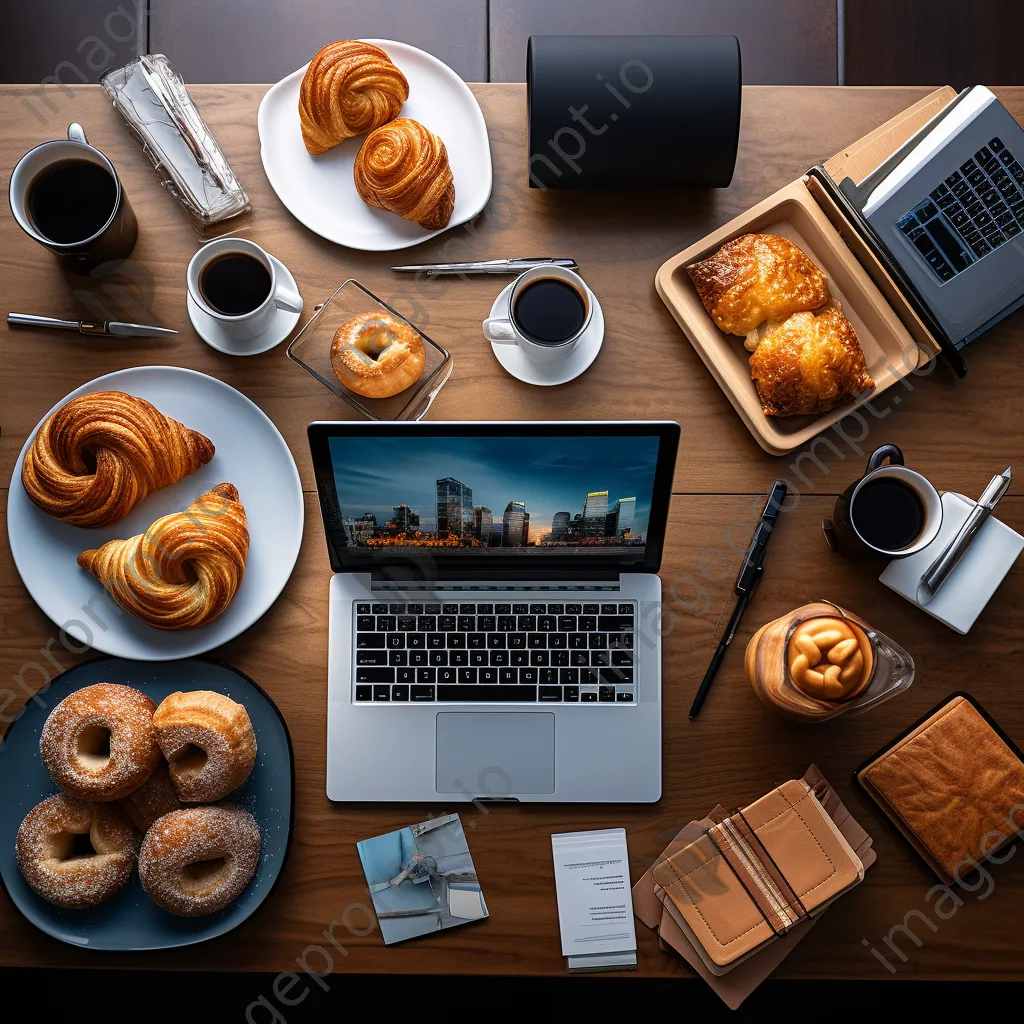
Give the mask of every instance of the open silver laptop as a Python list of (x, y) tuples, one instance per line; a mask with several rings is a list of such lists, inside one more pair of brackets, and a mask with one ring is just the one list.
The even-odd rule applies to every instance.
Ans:
[(532, 423), (312, 423), (309, 438), (331, 564), (328, 711), (327, 796), (337, 801), (469, 801), (474, 800), (654, 802), (661, 795), (661, 588), (658, 576), (680, 431), (672, 422)]
[(963, 92), (866, 180), (847, 189), (877, 236), (896, 261), (954, 346), (961, 348), (1024, 303), (1024, 131), (990, 90), (978, 85)]

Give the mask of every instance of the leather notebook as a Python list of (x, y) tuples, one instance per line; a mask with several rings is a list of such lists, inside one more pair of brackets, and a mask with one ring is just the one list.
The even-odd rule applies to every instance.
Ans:
[(961, 880), (977, 862), (987, 859), (1017, 834), (1017, 819), (1024, 830), (1024, 765), (1021, 755), (968, 694), (954, 694), (854, 774), (857, 780), (946, 884)]
[(861, 881), (865, 875), (862, 862), (804, 780), (791, 780), (709, 828), (693, 841), (654, 866), (653, 877), (670, 902), (665, 905), (713, 974), (723, 974), (825, 908), (833, 899)]

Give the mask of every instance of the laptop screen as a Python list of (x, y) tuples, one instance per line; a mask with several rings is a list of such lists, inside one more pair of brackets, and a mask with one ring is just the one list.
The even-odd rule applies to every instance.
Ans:
[[(676, 441), (666, 442), (666, 424), (608, 424), (535, 424), (407, 425), (357, 429), (351, 425), (315, 424), (310, 431), (312, 440), (318, 428), (329, 433), (312, 444), (331, 550), (345, 566), (430, 557), (442, 562), (458, 559), (478, 565), (568, 564), (643, 565), (660, 556)], [(666, 454), (670, 463), (668, 485), (664, 478)]]

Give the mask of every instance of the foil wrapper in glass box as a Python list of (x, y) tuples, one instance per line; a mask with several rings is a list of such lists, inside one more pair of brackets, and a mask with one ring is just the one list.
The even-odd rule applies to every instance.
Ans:
[[(423, 418), (438, 393), (452, 374), (453, 360), (451, 354), (408, 320), (354, 279), (349, 279), (336, 289), (326, 301), (316, 306), (314, 314), (289, 345), (287, 352), (290, 357), (333, 393), (367, 417), (378, 420), (418, 420)], [(411, 327), (422, 339), (425, 357), (424, 369), (418, 381), (403, 391), (386, 398), (370, 398), (357, 394), (346, 387), (335, 372), (331, 360), (331, 347), (338, 329), (351, 318), (367, 312), (385, 312)]]
[(123, 67), (104, 74), (100, 81), (130, 129), (142, 142), (144, 153), (152, 163), (161, 182), (187, 211), (196, 229), (200, 233), (249, 209), (249, 198), (237, 180), (217, 142), (199, 113), (174, 65), (162, 53), (137, 57)]
[(817, 601), (802, 606), (762, 626), (748, 642), (745, 659), (745, 672), (755, 692), (764, 702), (797, 719), (820, 722), (844, 714), (859, 714), (909, 688), (914, 678), (914, 662), (908, 653), (858, 616), (831, 602)]

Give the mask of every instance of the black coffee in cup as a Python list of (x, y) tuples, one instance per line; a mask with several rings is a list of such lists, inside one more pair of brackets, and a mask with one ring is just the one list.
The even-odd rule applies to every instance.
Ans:
[(117, 201), (117, 183), (105, 167), (90, 160), (72, 158), (57, 161), (43, 169), (29, 184), (26, 203), (28, 218), (40, 234), (50, 241), (64, 245), (85, 241), (101, 231), (113, 214)]
[(540, 344), (553, 345), (561, 344), (571, 339), (579, 332), (586, 320), (587, 308), (585, 299), (573, 285), (561, 279), (552, 277), (533, 280), (518, 293), (512, 307), (512, 317), (519, 330), (530, 339)]
[(896, 552), (910, 546), (920, 537), (925, 525), (926, 512), (923, 501), (913, 487), (891, 476), (882, 476), (865, 483), (857, 492), (850, 506), (849, 516), (859, 533), (867, 543), (881, 550)]
[(213, 257), (200, 271), (198, 282), (201, 296), (212, 309), (225, 316), (241, 316), (258, 309), (270, 295), (272, 284), (271, 275), (264, 263), (247, 252), (229, 251)]

